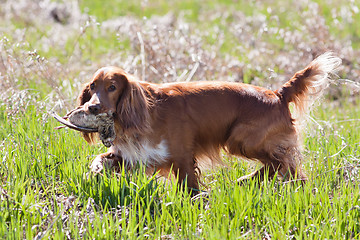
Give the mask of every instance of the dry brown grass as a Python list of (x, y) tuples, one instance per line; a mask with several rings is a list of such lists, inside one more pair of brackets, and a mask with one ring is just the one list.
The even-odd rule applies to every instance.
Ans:
[[(4, 92), (2, 99), (6, 99), (16, 91), (31, 90), (36, 85), (42, 88), (37, 90), (56, 106), (71, 106), (82, 83), (86, 81), (99, 66), (114, 65), (119, 66), (147, 81), (158, 82), (209, 80), (243, 81), (246, 74), (246, 81), (276, 89), (296, 71), (302, 68), (316, 56), (325, 51), (332, 50), (345, 61), (340, 76), (350, 80), (345, 81), (352, 94), (358, 96), (360, 73), (359, 67), (360, 51), (353, 48), (350, 40), (331, 35), (328, 24), (322, 14), (319, 5), (312, 2), (305, 11), (303, 1), (298, 2), (294, 7), (302, 11), (302, 24), (296, 29), (288, 27), (274, 27), (280, 25), (276, 10), (268, 9), (270, 17), (260, 14), (249, 16), (240, 11), (226, 9), (220, 13), (213, 10), (203, 10), (197, 18), (202, 22), (217, 21), (218, 25), (203, 24), (191, 22), (182, 14), (169, 13), (163, 16), (153, 16), (148, 19), (141, 19), (131, 16), (118, 17), (99, 23), (93, 17), (81, 12), (76, 2), (58, 3), (47, 0), (37, 2), (22, 0), (16, 2), (6, 1), (1, 3), (0, 16), (4, 22), (0, 25), (4, 34), (0, 42), (0, 83), (2, 88), (9, 90)], [(120, 46), (116, 49), (106, 48), (106, 52), (89, 59), (83, 56), (90, 51), (85, 39), (103, 39), (99, 45), (106, 45), (107, 39), (117, 36), (119, 46), (126, 41), (130, 43), (129, 47)], [(222, 50), (225, 41), (231, 41), (235, 44), (229, 53)], [(334, 85), (333, 94), (338, 98), (339, 92)], [(52, 55), (52, 51), (56, 51), (57, 55)]]

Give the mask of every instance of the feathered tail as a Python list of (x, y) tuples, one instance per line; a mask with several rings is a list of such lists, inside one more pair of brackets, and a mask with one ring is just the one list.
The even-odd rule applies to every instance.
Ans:
[(282, 99), (282, 101), (288, 104), (292, 101), (294, 103), (297, 111), (297, 114), (301, 115), (314, 101), (322, 95), (324, 88), (325, 90), (329, 83), (329, 75), (335, 74), (336, 70), (340, 66), (341, 62), (340, 58), (335, 56), (332, 52), (326, 52), (315, 59), (304, 69), (298, 72), (287, 82), (278, 91)]

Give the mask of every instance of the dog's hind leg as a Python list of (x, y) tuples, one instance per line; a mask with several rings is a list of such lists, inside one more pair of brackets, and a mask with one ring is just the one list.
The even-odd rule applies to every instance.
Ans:
[(238, 179), (238, 183), (243, 183), (250, 179), (257, 179), (260, 181), (264, 180), (266, 175), (268, 178), (272, 178), (277, 171), (279, 173), (278, 176), (284, 179), (294, 178), (300, 180), (304, 183), (307, 178), (301, 167), (301, 155), (299, 151), (294, 147), (290, 147), (276, 146), (275, 150), (256, 158), (265, 166), (260, 169), (248, 175), (242, 177)]
[(303, 183), (305, 183), (307, 179), (307, 177), (305, 173), (302, 168), (301, 164), (302, 160), (302, 156), (299, 150), (295, 147), (294, 147), (290, 149), (282, 156), (283, 161), (286, 163), (284, 167), (280, 170), (284, 176), (284, 179), (294, 179), (299, 180)]

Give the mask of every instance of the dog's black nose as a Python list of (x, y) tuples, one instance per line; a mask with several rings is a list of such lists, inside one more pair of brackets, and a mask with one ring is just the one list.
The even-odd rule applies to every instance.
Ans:
[(91, 114), (95, 114), (95, 115), (99, 113), (100, 109), (100, 105), (98, 104), (93, 104), (88, 106), (89, 111)]

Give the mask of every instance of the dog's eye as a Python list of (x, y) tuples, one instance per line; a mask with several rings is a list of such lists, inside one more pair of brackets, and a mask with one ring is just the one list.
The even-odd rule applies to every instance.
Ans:
[(108, 89), (109, 92), (113, 91), (117, 88), (113, 85), (111, 85)]
[(91, 83), (90, 85), (90, 89), (93, 90), (95, 89), (95, 83)]

